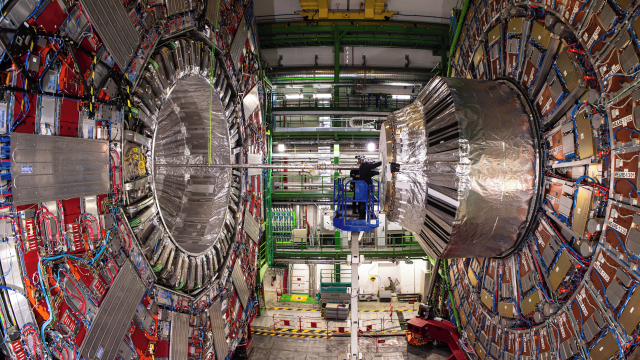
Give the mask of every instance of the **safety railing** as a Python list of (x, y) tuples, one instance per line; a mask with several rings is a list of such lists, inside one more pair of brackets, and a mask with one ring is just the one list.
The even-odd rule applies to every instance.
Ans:
[(299, 175), (277, 174), (279, 175), (272, 175), (270, 192), (274, 198), (294, 197), (311, 198), (333, 198), (333, 176)]
[(261, 267), (267, 263), (268, 263), (268, 243), (267, 241), (263, 241), (260, 245), (259, 250), (259, 257), (258, 255), (259, 263), (259, 267)]
[[(349, 320), (328, 320), (322, 317), (316, 316), (302, 316), (287, 314), (272, 314), (272, 320), (273, 322), (271, 326), (274, 332), (286, 331), (302, 333), (305, 332), (313, 333), (317, 335), (324, 335), (347, 334), (351, 331)], [(360, 320), (358, 329), (359, 335), (374, 335), (392, 330), (397, 330), (398, 326), (394, 322), (391, 315), (386, 313), (381, 317), (372, 319)]]
[(305, 330), (317, 332), (328, 332), (328, 324), (327, 320), (321, 317), (300, 317), (300, 321), (301, 325), (300, 329), (301, 331)]
[(360, 190), (356, 190), (364, 188), (367, 195), (364, 209), (360, 209), (360, 211), (364, 210), (366, 223), (370, 224), (370, 218), (377, 228), (379, 220), (375, 215), (375, 210), (379, 202), (379, 185), (378, 181), (374, 179), (372, 185), (367, 185), (364, 181), (358, 180), (352, 180), (348, 177), (339, 177), (334, 180), (334, 184), (333, 205), (336, 212), (336, 217), (341, 217), (339, 227), (344, 230), (352, 230), (347, 228), (348, 224), (348, 213), (350, 209), (353, 211), (358, 204), (356, 201), (356, 195)]
[(346, 286), (350, 286), (351, 269), (320, 269), (320, 280), (321, 288), (331, 286), (336, 286), (341, 287)]
[(378, 332), (385, 331), (393, 327), (393, 320), (391, 314), (385, 314), (385, 316), (381, 318), (361, 320), (359, 322), (359, 332), (363, 333), (374, 332)]
[(333, 333), (342, 334), (350, 333), (350, 322), (346, 320), (341, 321), (337, 320), (333, 320), (331, 321), (327, 321), (329, 332)]
[[(285, 174), (280, 173), (278, 174), (273, 174), (271, 178), (271, 183), (270, 190), (273, 198), (280, 199), (286, 198), (319, 199), (324, 198), (329, 199), (333, 199), (334, 195), (334, 175), (328, 175)], [(374, 192), (379, 193), (377, 181), (373, 184), (375, 185)]]
[(273, 321), (273, 325), (274, 331), (281, 329), (297, 329), (302, 330), (302, 324), (300, 316), (281, 314), (272, 314)]
[(388, 94), (377, 94), (341, 95), (338, 99), (313, 97), (313, 94), (296, 94), (296, 96), (287, 96), (283, 94), (274, 94), (273, 101), (273, 109), (288, 108), (320, 107), (337, 108), (374, 108), (383, 109), (387, 108), (394, 109), (399, 109), (409, 104), (413, 101), (413, 97), (409, 96), (403, 96), (399, 97)]
[(326, 116), (311, 116), (307, 115), (303, 116), (291, 115), (284, 116), (280, 115), (275, 115), (275, 124), (276, 128), (297, 128), (306, 127), (329, 128), (353, 128), (373, 130), (379, 130), (379, 124), (386, 118), (375, 116), (360, 116), (345, 118), (338, 118)]
[[(276, 257), (285, 255), (290, 256), (324, 256), (345, 255), (350, 253), (350, 247), (347, 237), (334, 237), (328, 242), (326, 236), (313, 235), (309, 238), (291, 237), (283, 241), (276, 241), (275, 247)], [(403, 235), (396, 237), (389, 236), (383, 237), (364, 236), (359, 247), (361, 254), (372, 254), (384, 252), (389, 255), (419, 254), (423, 253), (422, 248), (412, 235)]]

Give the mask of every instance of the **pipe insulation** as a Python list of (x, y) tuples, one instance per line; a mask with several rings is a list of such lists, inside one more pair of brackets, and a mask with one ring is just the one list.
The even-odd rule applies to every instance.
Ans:
[[(494, 257), (506, 256), (516, 249), (528, 233), (535, 209), (541, 174), (538, 133), (529, 104), (515, 85), (505, 81), (484, 81), (436, 77), (427, 84), (414, 103), (390, 115), (381, 132), (380, 146), (384, 167), (381, 192), (384, 196), (384, 207), (390, 221), (396, 222), (413, 233), (427, 254), (433, 258)], [(400, 163), (402, 171), (391, 175), (388, 162)]]

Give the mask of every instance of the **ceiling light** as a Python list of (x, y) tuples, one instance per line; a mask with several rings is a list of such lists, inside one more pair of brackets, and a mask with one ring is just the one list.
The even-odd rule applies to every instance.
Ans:
[(331, 99), (332, 97), (332, 95), (330, 94), (313, 94), (314, 98), (319, 99)]
[(285, 94), (286, 99), (302, 99), (303, 97), (303, 95), (301, 94)]
[(375, 143), (371, 142), (369, 144), (368, 142), (367, 148), (369, 152), (371, 152), (375, 151), (376, 145), (375, 147)]
[(407, 100), (409, 100), (411, 97), (411, 95), (392, 95), (392, 99)]
[(285, 150), (285, 145), (283, 144), (278, 144), (278, 148), (277, 146), (279, 152), (284, 152)]

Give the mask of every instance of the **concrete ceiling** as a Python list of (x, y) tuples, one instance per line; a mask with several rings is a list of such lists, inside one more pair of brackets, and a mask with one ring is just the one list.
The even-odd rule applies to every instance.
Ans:
[[(375, 67), (405, 67), (406, 61), (404, 56), (409, 55), (411, 68), (433, 68), (443, 60), (440, 56), (434, 56), (432, 50), (422, 49), (414, 49), (370, 47), (343, 47), (346, 53), (341, 53), (340, 64), (350, 66), (361, 66), (363, 62), (362, 55), (366, 55), (366, 66)], [(448, 24), (451, 11), (456, 5), (456, 1), (452, 0), (387, 0), (388, 10), (399, 12), (390, 20), (401, 21), (439, 23)], [(271, 67), (277, 67), (280, 57), (282, 66), (314, 66), (318, 55), (317, 66), (329, 66), (334, 65), (333, 47), (319, 46), (312, 47), (263, 49), (262, 54)], [(299, 0), (260, 0), (254, 2), (254, 10), (258, 22), (302, 21), (302, 18), (294, 12), (301, 10)], [(329, 10), (346, 11), (348, 5), (349, 11), (357, 11), (362, 0), (329, 0)]]

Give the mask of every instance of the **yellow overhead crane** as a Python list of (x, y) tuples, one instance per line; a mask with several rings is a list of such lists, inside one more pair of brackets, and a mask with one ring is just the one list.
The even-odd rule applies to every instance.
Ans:
[(302, 10), (297, 12), (307, 20), (387, 20), (398, 12), (388, 11), (387, 7), (386, 0), (364, 0), (359, 3), (358, 11), (329, 11), (328, 0), (299, 0)]

